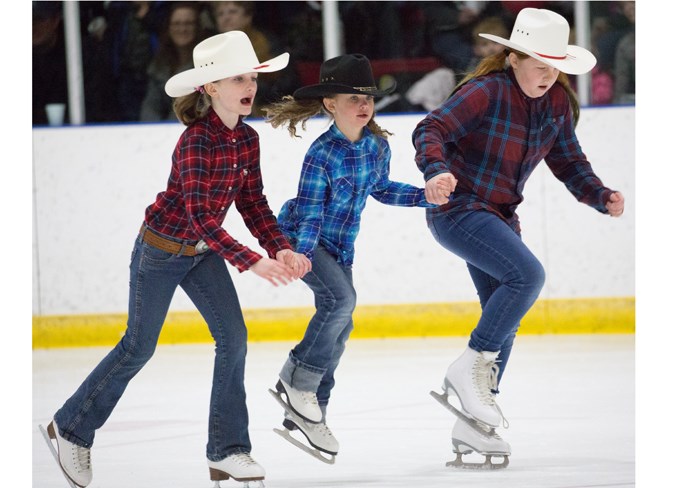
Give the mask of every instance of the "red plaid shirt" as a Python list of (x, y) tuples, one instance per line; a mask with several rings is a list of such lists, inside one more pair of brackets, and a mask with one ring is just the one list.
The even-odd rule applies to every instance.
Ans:
[(518, 231), (520, 227), (516, 209), (523, 200), (523, 189), (527, 180), (540, 161), (544, 160), (553, 173), (577, 199), (603, 213), (609, 213), (605, 207), (613, 191), (605, 186), (596, 175), (581, 148), (575, 133), (571, 106), (564, 87), (557, 83), (541, 98), (529, 98), (522, 92), (511, 69), (472, 79), (417, 125), (412, 137), (416, 150), (416, 162), (426, 181), (440, 173), (450, 172), (459, 180), (450, 202), (427, 211), (434, 213), (459, 212), (470, 210), (486, 210), (497, 214)]
[(158, 194), (154, 203), (146, 208), (145, 223), (154, 231), (179, 239), (196, 242), (203, 239), (209, 247), (242, 272), (261, 259), (261, 255), (235, 240), (222, 226), (228, 210), (233, 202), (241, 215), (247, 227), (272, 258), (278, 251), (292, 248), (278, 228), (277, 221), (264, 195), (259, 160), (259, 141), (257, 132), (241, 120), (233, 130), (226, 127), (211, 108), (207, 116), (187, 127), (177, 143), (172, 158), (172, 167), (166, 190)]

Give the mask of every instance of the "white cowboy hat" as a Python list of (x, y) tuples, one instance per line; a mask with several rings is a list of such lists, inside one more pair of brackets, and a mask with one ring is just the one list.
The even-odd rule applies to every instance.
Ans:
[(524, 53), (545, 63), (565, 73), (577, 75), (590, 71), (596, 65), (596, 58), (591, 52), (584, 48), (568, 44), (569, 38), (569, 25), (565, 18), (554, 12), (544, 9), (524, 8), (518, 14), (509, 40), (491, 34), (479, 33), (480, 36)]
[(165, 91), (171, 97), (179, 97), (187, 95), (206, 83), (237, 75), (254, 72), (272, 72), (281, 70), (287, 66), (289, 59), (289, 54), (285, 53), (264, 62), (259, 61), (248, 37), (243, 31), (228, 31), (208, 38), (196, 45), (193, 51), (194, 68), (179, 73), (170, 78), (165, 85)]

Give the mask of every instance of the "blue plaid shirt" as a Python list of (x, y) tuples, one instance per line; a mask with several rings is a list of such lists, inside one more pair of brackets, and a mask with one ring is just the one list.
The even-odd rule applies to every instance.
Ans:
[(312, 260), (315, 248), (320, 244), (336, 257), (338, 262), (345, 266), (351, 266), (354, 258), (354, 244), (359, 231), (361, 215), (369, 195), (384, 204), (413, 207), (433, 207), (425, 199), (424, 190), (405, 183), (395, 182), (389, 180), (391, 151), (386, 139), (376, 136), (365, 126), (362, 139), (354, 143), (345, 137), (334, 123), (327, 131), (315, 140), (307, 152), (302, 167), (297, 197), (286, 202), (283, 206), (278, 217), (278, 224), (298, 251)]

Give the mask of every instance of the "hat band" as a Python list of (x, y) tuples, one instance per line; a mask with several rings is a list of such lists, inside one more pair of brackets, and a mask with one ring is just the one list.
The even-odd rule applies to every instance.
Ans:
[(542, 57), (550, 59), (563, 60), (567, 58), (567, 56), (554, 56), (543, 54), (536, 52), (534, 53)]
[(373, 86), (369, 86), (371, 87), (351, 87), (354, 89), (362, 92), (373, 91), (377, 91), (377, 87)]

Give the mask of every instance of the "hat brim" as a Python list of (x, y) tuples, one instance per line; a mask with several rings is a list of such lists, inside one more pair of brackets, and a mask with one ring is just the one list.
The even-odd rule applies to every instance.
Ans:
[(589, 72), (595, 65), (597, 61), (594, 55), (586, 49), (575, 45), (568, 45), (566, 59), (555, 59), (538, 54), (511, 41), (492, 34), (479, 33), (480, 36), (526, 54), (567, 74), (578, 75)]
[(301, 87), (293, 92), (293, 98), (300, 99), (321, 98), (337, 94), (351, 94), (370, 95), (376, 97), (382, 97), (392, 93), (396, 88), (397, 84), (394, 80), (391, 85), (384, 90), (380, 90), (375, 87), (362, 87), (358, 88), (342, 84), (323, 83)]
[(211, 66), (203, 68), (195, 68), (184, 71), (175, 75), (169, 79), (165, 85), (165, 92), (172, 98), (188, 95), (194, 91), (198, 87), (207, 83), (238, 75), (254, 72), (261, 72), (265, 73), (278, 71), (285, 68), (288, 64), (289, 60), (289, 53), (284, 53), (267, 61), (263, 62), (256, 66), (247, 65)]

